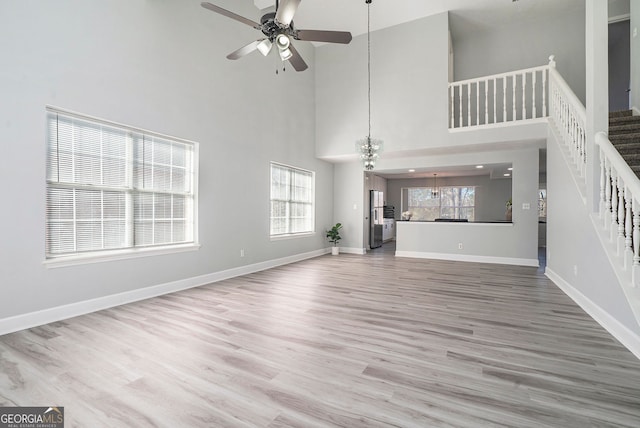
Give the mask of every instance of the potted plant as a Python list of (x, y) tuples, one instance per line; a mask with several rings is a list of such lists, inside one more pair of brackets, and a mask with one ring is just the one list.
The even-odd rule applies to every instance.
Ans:
[(342, 227), (341, 223), (336, 223), (331, 229), (327, 230), (326, 235), (327, 239), (333, 244), (332, 251), (332, 255), (339, 255), (339, 248), (337, 245), (341, 238), (339, 231)]
[(512, 221), (512, 198), (509, 198), (506, 202), (506, 220), (508, 221)]

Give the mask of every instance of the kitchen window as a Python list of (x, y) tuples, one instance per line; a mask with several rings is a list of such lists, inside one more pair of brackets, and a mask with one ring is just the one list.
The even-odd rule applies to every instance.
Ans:
[(313, 233), (315, 224), (314, 213), (315, 209), (314, 205), (315, 197), (314, 193), (315, 181), (315, 172), (271, 162), (270, 229), (270, 237), (281, 237), (302, 234)]
[(168, 249), (196, 244), (196, 184), (197, 144), (93, 118), (49, 108), (47, 113), (46, 259), (101, 257), (107, 254), (127, 254), (146, 249)]
[(436, 192), (434, 188), (407, 188), (407, 210), (412, 214), (411, 220), (420, 220), (431, 221), (438, 218), (453, 219), (465, 219), (469, 221), (474, 221), (475, 217), (475, 186), (447, 186), (445, 187), (439, 187)]

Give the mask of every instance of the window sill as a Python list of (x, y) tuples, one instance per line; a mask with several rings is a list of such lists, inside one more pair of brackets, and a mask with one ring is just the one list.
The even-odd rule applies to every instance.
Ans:
[(307, 232), (303, 233), (289, 234), (270, 236), (270, 240), (272, 241), (276, 241), (292, 239), (308, 237), (310, 236), (314, 236), (316, 232)]
[(128, 259), (186, 252), (199, 250), (201, 244), (195, 243), (179, 245), (169, 247), (143, 248), (108, 251), (97, 253), (63, 256), (52, 258), (43, 261), (43, 265), (48, 268), (55, 268), (73, 266), (86, 264)]

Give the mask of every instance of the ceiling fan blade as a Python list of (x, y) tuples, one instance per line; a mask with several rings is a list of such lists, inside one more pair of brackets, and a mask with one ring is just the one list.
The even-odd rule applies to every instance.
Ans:
[(289, 47), (292, 53), (292, 55), (288, 60), (295, 70), (298, 72), (306, 70), (308, 66), (302, 58), (299, 53), (294, 47), (292, 43)]
[(227, 55), (227, 58), (231, 60), (236, 60), (254, 51), (258, 48), (259, 43), (263, 42), (261, 41), (263, 40), (257, 40), (253, 42), (252, 42), (245, 46), (244, 46), (237, 50)]
[(279, 4), (275, 17), (276, 22), (280, 24), (284, 28), (289, 27), (296, 11), (301, 0), (282, 0)]
[(350, 32), (336, 31), (310, 30), (297, 30), (295, 37), (296, 39), (306, 41), (312, 41), (323, 42), (338, 43), (347, 44), (351, 42), (352, 36)]
[(236, 14), (220, 7), (212, 4), (208, 2), (202, 2), (201, 6), (212, 11), (250, 26), (254, 28), (260, 30), (262, 26), (258, 23), (249, 19)]

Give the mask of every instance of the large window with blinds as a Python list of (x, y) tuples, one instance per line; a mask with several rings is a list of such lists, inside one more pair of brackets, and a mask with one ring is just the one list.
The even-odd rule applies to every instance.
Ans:
[(314, 232), (314, 214), (315, 210), (314, 205), (315, 197), (314, 193), (315, 177), (313, 172), (271, 162), (271, 198), (270, 221), (270, 235), (274, 237), (308, 233)]
[(108, 252), (175, 246), (196, 243), (195, 226), (197, 145), (193, 143), (95, 119), (50, 109), (47, 112), (47, 156), (46, 255), (48, 259), (77, 255), (104, 255)]

